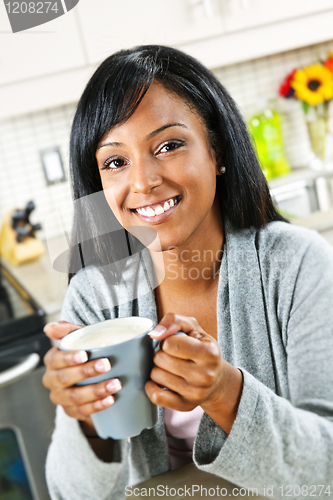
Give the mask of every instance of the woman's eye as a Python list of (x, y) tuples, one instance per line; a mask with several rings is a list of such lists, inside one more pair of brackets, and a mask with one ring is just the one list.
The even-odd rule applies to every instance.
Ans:
[(115, 170), (124, 166), (126, 162), (123, 158), (110, 158), (105, 161), (105, 162), (102, 169), (108, 169)]
[(186, 143), (183, 141), (170, 141), (162, 146), (158, 151), (158, 153), (165, 153), (173, 151), (183, 146)]

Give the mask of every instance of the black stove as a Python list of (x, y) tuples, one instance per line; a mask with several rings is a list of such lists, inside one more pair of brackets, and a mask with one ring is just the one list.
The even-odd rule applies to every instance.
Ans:
[(12, 498), (31, 500), (44, 500), (49, 499), (44, 472), (47, 449), (50, 443), (54, 422), (55, 407), (49, 399), (49, 393), (42, 383), (42, 377), (44, 372), (43, 357), (51, 346), (50, 340), (44, 335), (45, 314), (43, 310), (13, 276), (4, 264), (0, 264), (0, 429), (0, 500)]
[(42, 365), (42, 359), (47, 350), (51, 347), (50, 342), (42, 331), (45, 324), (45, 313), (44, 311), (10, 273), (6, 267), (0, 263), (0, 372), (7, 369), (16, 364), (23, 358), (32, 353), (37, 353), (40, 358), (39, 365)]

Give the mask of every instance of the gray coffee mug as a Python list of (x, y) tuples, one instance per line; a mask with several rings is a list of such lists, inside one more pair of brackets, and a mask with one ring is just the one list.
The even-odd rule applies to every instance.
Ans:
[(145, 332), (129, 340), (110, 346), (88, 349), (84, 349), (88, 354), (89, 360), (100, 358), (109, 358), (111, 365), (111, 370), (106, 373), (90, 378), (78, 383), (77, 385), (89, 385), (113, 378), (119, 378), (122, 384), (122, 388), (115, 396), (115, 402), (111, 407), (91, 415), (97, 434), (104, 439), (111, 438), (117, 440), (139, 435), (144, 429), (153, 427), (157, 422), (157, 406), (153, 404), (147, 396), (144, 387), (146, 383), (150, 378), (150, 373), (153, 367), (154, 350), (158, 343), (150, 338), (147, 333), (153, 329), (155, 325), (153, 321), (147, 318), (136, 317), (119, 318), (81, 328), (69, 334), (60, 341), (58, 346), (60, 350), (69, 351), (75, 349), (69, 346), (73, 341), (77, 341), (82, 335), (91, 333), (98, 328), (103, 330), (115, 325), (137, 324), (141, 325)]

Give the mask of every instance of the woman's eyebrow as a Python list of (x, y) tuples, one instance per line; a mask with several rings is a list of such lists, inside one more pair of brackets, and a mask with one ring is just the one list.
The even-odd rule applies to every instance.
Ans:
[(97, 150), (103, 147), (110, 146), (123, 146), (123, 143), (115, 142), (105, 142), (101, 144), (97, 147)]
[[(186, 124), (180, 123), (169, 123), (167, 124), (162, 126), (150, 133), (146, 136), (146, 139), (150, 139), (157, 135), (159, 133), (168, 128), (173, 127), (183, 127), (187, 128)], [(119, 142), (104, 142), (97, 147), (97, 149), (107, 146), (119, 147), (124, 146), (124, 144)]]
[(157, 129), (149, 134), (148, 135), (145, 139), (149, 139), (155, 136), (159, 133), (168, 128), (178, 126), (187, 128), (187, 126), (185, 124), (181, 123), (169, 123), (167, 124), (162, 126)]

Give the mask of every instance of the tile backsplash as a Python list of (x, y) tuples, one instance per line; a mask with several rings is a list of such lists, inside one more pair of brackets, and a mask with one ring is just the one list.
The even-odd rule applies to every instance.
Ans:
[[(70, 189), (68, 181), (69, 147), (70, 126), (77, 104), (73, 104), (0, 121), (0, 221), (7, 211), (13, 208), (23, 208), (29, 200), (34, 200), (36, 205), (32, 218), (33, 223), (44, 222), (46, 217), (58, 207), (70, 199)], [(282, 116), (286, 155), (291, 167), (298, 167), (307, 165), (310, 152), (306, 129), (300, 103), (294, 100), (277, 99), (278, 86), (288, 72), (297, 67), (315, 62), (320, 58), (325, 58), (329, 51), (333, 52), (333, 40), (328, 42), (238, 64), (216, 69), (214, 72), (234, 98), (246, 119), (257, 111), (258, 102), (263, 99), (279, 110)], [(40, 151), (57, 146), (60, 150), (67, 178), (63, 183), (47, 186), (40, 157)], [(333, 125), (331, 119), (331, 131), (332, 143), (327, 144), (329, 160), (333, 162)], [(60, 230), (55, 226), (50, 234), (57, 235)], [(42, 230), (40, 236), (45, 237)]]
[[(69, 138), (71, 123), (77, 105), (73, 104), (0, 121), (0, 220), (7, 211), (13, 208), (23, 208), (29, 200), (34, 200), (37, 209), (31, 214), (31, 219), (34, 223), (39, 222), (44, 223), (46, 217), (62, 204), (70, 199), (70, 188), (68, 180), (69, 172)], [(67, 181), (58, 184), (47, 186), (39, 152), (58, 145), (60, 151)], [(39, 236), (43, 237), (43, 230)]]

